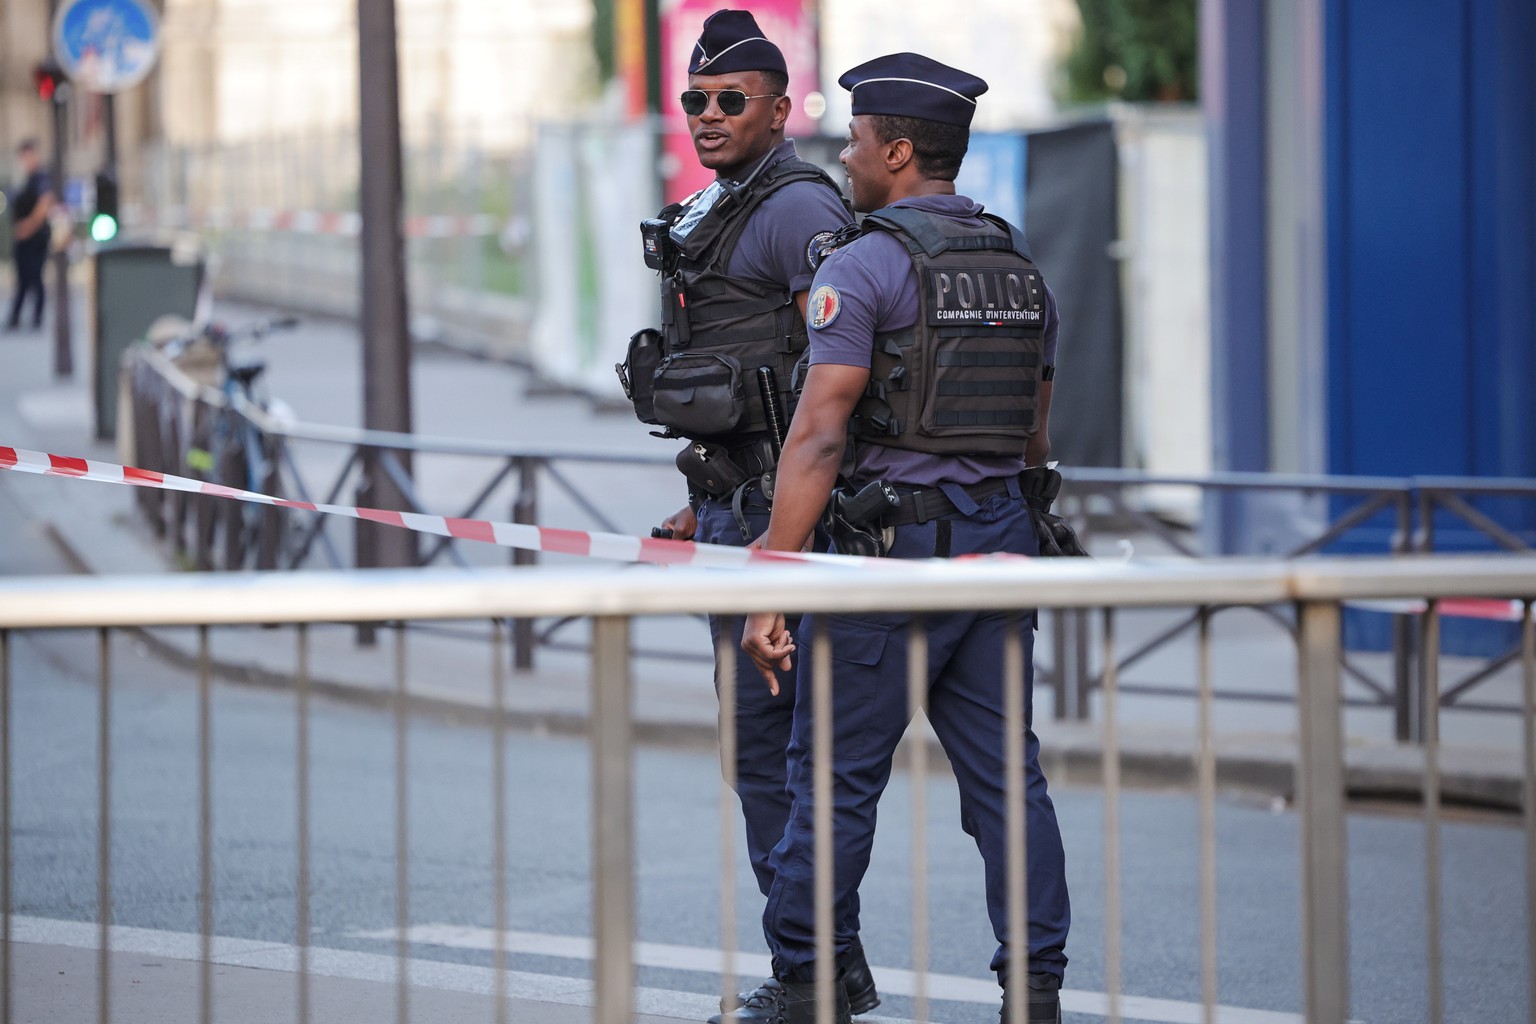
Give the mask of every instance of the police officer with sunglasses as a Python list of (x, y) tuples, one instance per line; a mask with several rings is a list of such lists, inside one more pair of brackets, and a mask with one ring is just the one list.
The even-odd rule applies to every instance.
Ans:
[[(882, 481), (897, 498), (875, 521), (881, 554), (904, 559), (1040, 551), (1029, 501), (1049, 450), (1047, 433), (1058, 327), (1055, 303), (1021, 233), (954, 189), (984, 80), (920, 55), (905, 53), (878, 58), (844, 73), (839, 83), (852, 92), (850, 132), (842, 154), (855, 209), (867, 215), (819, 265), (809, 305), (810, 344), (802, 407), (783, 448), (777, 499), (764, 547), (798, 551), (822, 514), (840, 472), (845, 434), (853, 433), (851, 489)], [(1004, 990), (1001, 1024), (1012, 1024), (1012, 1009), (1033, 1024), (1058, 1024), (1070, 915), (1062, 841), (1030, 719), (1032, 618), (964, 611), (927, 615), (926, 715), (947, 754), (959, 784), (962, 827), (977, 843), (984, 865), (986, 904), (998, 947), (991, 964)], [(772, 613), (749, 616), (742, 644), (773, 689), (796, 654), (796, 638), (823, 631), (831, 649), (834, 899), (856, 889), (868, 867), (878, 801), (890, 777), (893, 753), (914, 714), (908, 703), (908, 615), (846, 614), (806, 616), (798, 629)], [(804, 685), (791, 748), (791, 825), (769, 861), (775, 877), (764, 921), (781, 987), (778, 1005), (750, 1019), (751, 1024), (811, 1024), (815, 1019), (815, 896), (810, 685)], [(1008, 905), (1007, 717), (1004, 712), (1010, 632), (1023, 650), (1024, 722), (1016, 725), (1024, 748), (1027, 933), (1010, 935)], [(835, 944), (846, 949), (848, 938), (839, 925)]]
[[(641, 421), (662, 426), (661, 436), (686, 439), (676, 461), (688, 484), (689, 502), (654, 532), (675, 538), (744, 547), (767, 527), (778, 452), (794, 410), (794, 373), (807, 344), (804, 310), (821, 245), (853, 220), (848, 205), (828, 174), (800, 158), (784, 130), (791, 110), (785, 57), (747, 11), (724, 10), (708, 17), (690, 57), (688, 88), (679, 97), (700, 164), (717, 174), (708, 187), (641, 224), (646, 263), (660, 275), (661, 327), (635, 334), (619, 375)], [(782, 673), (777, 694), (769, 694), (750, 661), (738, 657), (735, 685), (736, 789), (742, 806), (750, 862), (765, 896), (773, 881), (767, 856), (783, 835), (790, 811), (786, 766), (794, 709), (794, 675)], [(843, 953), (845, 984), (854, 1013), (871, 1010), (880, 1002), (859, 941), (856, 891), (839, 909), (840, 927), (853, 938)], [(722, 1002), (722, 1011), (772, 1005), (779, 987), (771, 978), (759, 989)], [(736, 644), (742, 620), (715, 616), (709, 621), (716, 643)]]

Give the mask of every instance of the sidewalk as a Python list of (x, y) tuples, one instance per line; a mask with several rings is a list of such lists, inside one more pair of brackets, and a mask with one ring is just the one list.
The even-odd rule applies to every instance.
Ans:
[[(100, 954), (93, 948), (12, 942), (13, 974), (27, 983), (15, 986), (12, 1018), (21, 1024), (97, 1020), (101, 969)], [(107, 963), (110, 1018), (115, 1024), (157, 1024), (198, 1019), (202, 964), (198, 959), (116, 950), (115, 944)], [(298, 978), (291, 968), (251, 967), (219, 962), (211, 971), (214, 1019), (284, 1024), (298, 1021)], [(397, 982), (328, 974), (317, 954), (309, 987), (309, 1020), (329, 1024), (376, 1024), (397, 1019)], [(412, 1021), (496, 1021), (496, 996), (422, 981), (414, 970), (408, 1001)], [(505, 1002), (506, 1019), (525, 1024), (587, 1024), (593, 1016), (588, 997), (575, 994), (566, 1002), (510, 996)], [(635, 1013), (635, 1024), (661, 1024), (678, 1018)], [(443, 975), (468, 974), (478, 969), (453, 971), (450, 964), (438, 969)], [(576, 982), (572, 989), (590, 989), (590, 983)]]
[[(431, 348), (416, 352), (413, 382), (417, 433), (625, 453), (670, 453), (627, 414), (594, 410), (587, 399), (545, 392), (520, 369)], [(82, 573), (155, 574), (176, 570), (133, 508), (133, 489), (78, 481), (0, 473), (0, 518), (14, 508), (24, 523), (1, 523), (12, 537), (24, 527), (48, 536)], [(0, 444), (117, 462), (112, 444), (91, 440), (89, 357), (77, 351), (75, 379), (60, 384), (51, 378), (51, 333), (0, 336), (7, 371), (0, 383)], [(640, 656), (634, 662), (636, 732), (646, 742), (714, 744), (716, 714), (705, 625), (689, 618), (637, 622), (635, 648), (680, 652), (678, 657)], [(317, 318), (266, 342), (269, 387), (305, 422), (351, 425), (360, 422), (359, 352), (354, 325)], [(1288, 799), (1293, 790), (1295, 711), (1286, 704), (1221, 701), (1215, 711), (1220, 784)], [(1442, 768), (1446, 799), (1513, 809), (1520, 805), (1519, 723), (1514, 716), (1445, 715)], [(1120, 706), (1122, 775), (1130, 785), (1192, 785), (1195, 707), (1191, 699), (1125, 696)], [(423, 711), (484, 714), (492, 705), (490, 647), (486, 641), (415, 628), (408, 641), (408, 681), (413, 700)], [(587, 726), (587, 654), (540, 647), (534, 670), (509, 677), (508, 721), (521, 727), (580, 733)], [(1294, 652), (1277, 628), (1249, 614), (1219, 620), (1214, 661), (1218, 688), (1287, 692), (1294, 686)], [(1348, 783), (1352, 793), (1398, 799), (1417, 797), (1424, 759), (1421, 750), (1392, 743), (1385, 711), (1346, 711)], [(375, 647), (358, 647), (353, 629), (337, 626), (312, 630), (312, 675), (319, 690), (335, 698), (382, 705), (394, 688), (393, 643), (385, 632)], [(567, 471), (624, 531), (642, 534), (681, 504), (682, 490), (669, 468)], [(225, 679), (286, 686), (295, 665), (291, 633), (252, 628), (215, 631), (212, 657)], [(1099, 724), (1051, 720), (1049, 694), (1043, 686), (1035, 697), (1044, 764), (1056, 783), (1095, 785), (1103, 777)], [(420, 461), (417, 480), (433, 511), (456, 514), (484, 480), (483, 467), (441, 456)], [(1194, 668), (1189, 644), (1150, 657), (1136, 671), (1188, 685)], [(547, 491), (538, 516), (543, 525), (593, 529), (574, 501)], [(196, 664), (193, 630), (146, 630), (150, 643), (174, 662)], [(296, 450), (319, 485), (338, 451)], [(1125, 615), (1122, 645), (1155, 632), (1156, 620)], [(269, 311), (221, 302), (217, 315), (234, 326)], [(466, 544), (475, 564), (506, 564), (504, 549)], [(1385, 655), (1360, 658), (1379, 679), (1388, 675)], [(1040, 631), (1041, 659), (1050, 661), (1049, 632)], [(563, 638), (580, 643), (585, 628), (577, 623)], [(492, 507), (480, 514), (509, 519), (507, 510)], [(484, 625), (464, 625), (484, 637)]]

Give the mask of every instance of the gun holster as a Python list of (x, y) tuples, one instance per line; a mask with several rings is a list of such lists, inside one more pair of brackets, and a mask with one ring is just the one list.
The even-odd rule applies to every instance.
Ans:
[(836, 553), (866, 557), (883, 557), (886, 552), (882, 530), (877, 527), (856, 525), (829, 510), (825, 518), (825, 527), (835, 549)]
[(1075, 531), (1064, 519), (1051, 513), (1050, 509), (1060, 490), (1062, 479), (1058, 471), (1045, 465), (1025, 469), (1019, 476), (1022, 497), (1028, 506), (1035, 532), (1039, 542), (1040, 555), (1045, 557), (1064, 556), (1090, 557)]
[(899, 503), (899, 495), (885, 480), (874, 480), (856, 492), (848, 488), (840, 488), (833, 491), (824, 517), (825, 529), (839, 553), (869, 557), (882, 557), (886, 554), (885, 531), (880, 523), (881, 516)]

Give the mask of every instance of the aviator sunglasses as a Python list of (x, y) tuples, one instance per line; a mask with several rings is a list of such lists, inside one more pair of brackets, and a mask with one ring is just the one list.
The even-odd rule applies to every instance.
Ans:
[(710, 93), (716, 94), (716, 102), (722, 114), (729, 116), (739, 116), (745, 109), (747, 101), (762, 98), (776, 98), (784, 94), (780, 93), (748, 95), (737, 89), (704, 90), (698, 89), (689, 89), (681, 93), (680, 98), (682, 109), (690, 116), (702, 115), (708, 107)]

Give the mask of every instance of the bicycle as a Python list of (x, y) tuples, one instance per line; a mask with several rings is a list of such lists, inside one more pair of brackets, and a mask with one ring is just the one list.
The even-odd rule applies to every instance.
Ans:
[[(162, 353), (174, 362), (190, 353), (199, 341), (212, 346), (219, 359), (218, 387), (224, 399), (220, 405), (199, 404), (184, 457), (187, 471), (213, 483), (274, 495), (280, 488), (281, 439), (263, 432), (248, 410), (283, 416), (287, 410), (281, 401), (270, 398), (258, 384), (267, 363), (254, 353), (236, 350), (238, 341), (257, 341), (277, 331), (294, 329), (299, 321), (293, 317), (276, 317), (230, 329), (216, 322), (175, 337), (163, 345)], [(256, 569), (277, 569), (285, 538), (285, 518), (277, 507), (223, 499), (205, 499), (196, 518), (194, 559), (197, 569), (213, 569), (216, 534), (222, 533), (222, 567), (229, 570), (242, 569), (252, 551)]]

